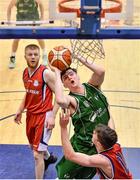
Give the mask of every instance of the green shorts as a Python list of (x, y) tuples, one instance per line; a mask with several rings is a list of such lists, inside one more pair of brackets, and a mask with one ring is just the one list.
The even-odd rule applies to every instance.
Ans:
[[(66, 160), (64, 156), (63, 156), (61, 160), (60, 160), (56, 166), (57, 174), (58, 178), (61, 179), (91, 179), (95, 176), (96, 172), (96, 168), (84, 167), (74, 163), (68, 160)], [(71, 142), (72, 145), (75, 151), (78, 152), (84, 153), (89, 155), (96, 154), (97, 152), (95, 146), (87, 146), (82, 144), (77, 143), (77, 141), (73, 139)]]
[(94, 168), (84, 167), (76, 164), (68, 160), (67, 160), (63, 157), (56, 166), (57, 171), (57, 175), (59, 179), (91, 179), (95, 176), (96, 172), (96, 168)]

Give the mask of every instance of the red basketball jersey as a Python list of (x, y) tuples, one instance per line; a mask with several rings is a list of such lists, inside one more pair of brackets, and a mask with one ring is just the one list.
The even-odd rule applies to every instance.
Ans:
[[(132, 179), (132, 175), (131, 174), (127, 168), (122, 152), (122, 150), (119, 144), (115, 144), (113, 147), (105, 151), (100, 153), (101, 154), (109, 159), (110, 162), (112, 166), (112, 169), (113, 177), (110, 178), (113, 179)], [(98, 172), (100, 176), (100, 179), (104, 179), (109, 178), (101, 169), (98, 169)]]
[(53, 106), (52, 105), (52, 92), (48, 85), (44, 82), (43, 77), (43, 73), (46, 68), (45, 66), (41, 65), (40, 65), (31, 76), (29, 75), (28, 68), (25, 69), (23, 73), (23, 80), (26, 91), (26, 94), (25, 107), (28, 111), (35, 114), (47, 112), (47, 111), (52, 110)]

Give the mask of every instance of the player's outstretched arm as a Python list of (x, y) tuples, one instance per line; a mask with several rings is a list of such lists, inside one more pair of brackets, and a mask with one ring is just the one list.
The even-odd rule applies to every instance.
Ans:
[(111, 129), (115, 129), (115, 124), (114, 120), (110, 111), (110, 107), (109, 105), (108, 110), (110, 114), (110, 118), (108, 124), (108, 125)]
[(43, 77), (45, 82), (46, 82), (52, 91), (55, 92), (55, 73), (49, 69), (46, 69), (43, 73)]
[(107, 166), (108, 164), (108, 163), (105, 158), (99, 155), (100, 154), (95, 155), (91, 155), (91, 156), (81, 153), (77, 152), (75, 152), (69, 140), (69, 137), (67, 127), (69, 121), (70, 115), (70, 111), (67, 109), (65, 109), (65, 114), (63, 110), (60, 114), (60, 120), (61, 134), (61, 138), (64, 154), (66, 159), (67, 159), (76, 163), (77, 164), (88, 167), (97, 167), (102, 168)]
[(70, 96), (64, 94), (64, 92), (63, 87), (64, 89), (61, 79), (61, 73), (60, 75), (61, 71), (60, 70), (54, 67), (55, 75), (55, 80), (56, 78), (55, 85), (55, 94), (57, 103), (61, 106), (60, 107), (64, 108), (68, 108), (68, 107), (70, 104)]
[(83, 58), (85, 57), (77, 56), (78, 60), (92, 71), (93, 73), (91, 76), (91, 77), (89, 81), (90, 85), (91, 83), (92, 85), (98, 87), (99, 89), (104, 80), (105, 73), (105, 69), (101, 66), (94, 63), (90, 60)]

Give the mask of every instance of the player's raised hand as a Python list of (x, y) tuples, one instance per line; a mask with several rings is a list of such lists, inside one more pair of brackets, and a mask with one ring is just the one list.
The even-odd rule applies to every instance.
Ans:
[(70, 119), (70, 110), (68, 109), (62, 109), (61, 113), (59, 114), (60, 122), (60, 126), (63, 128), (67, 127), (68, 124)]
[(54, 66), (49, 63), (48, 64), (49, 68), (54, 72), (61, 72), (61, 70)]
[(55, 127), (55, 117), (54, 116), (50, 116), (47, 121), (46, 126), (46, 128), (51, 130), (52, 129)]

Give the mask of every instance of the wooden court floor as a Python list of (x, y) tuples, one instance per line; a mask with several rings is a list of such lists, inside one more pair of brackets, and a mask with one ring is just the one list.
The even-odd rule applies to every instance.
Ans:
[[(101, 65), (105, 66), (106, 72), (105, 79), (103, 84), (102, 89), (108, 98), (111, 105), (111, 111), (113, 115), (115, 122), (117, 131), (119, 135), (119, 140), (123, 146), (128, 147), (140, 147), (140, 138), (139, 140), (140, 132), (139, 133), (140, 125), (140, 63), (140, 53), (139, 55), (140, 41), (138, 40), (133, 41), (123, 40), (105, 40), (103, 43), (105, 48), (106, 56), (104, 60), (97, 60), (96, 62), (101, 64)], [(0, 56), (1, 61), (0, 66), (0, 116), (1, 118), (15, 113), (19, 105), (24, 94), (24, 90), (22, 82), (22, 74), (23, 70), (26, 66), (24, 58), (24, 48), (26, 44), (33, 43), (37, 43), (37, 40), (21, 40), (17, 54), (16, 61), (17, 59), (16, 68), (13, 70), (8, 70), (8, 64), (12, 40), (0, 40), (0, 47), (1, 51)], [(13, 123), (13, 117), (4, 120), (0, 122), (0, 143), (8, 143), (14, 144), (23, 143), (27, 143), (25, 132), (25, 115), (23, 115), (23, 124), (19, 126)], [(56, 120), (56, 127), (53, 134), (50, 144), (59, 145), (60, 143), (60, 134), (59, 130), (58, 117)], [(46, 47), (50, 48), (59, 44), (69, 47), (69, 40), (46, 40)], [(87, 69), (82, 66), (77, 69), (79, 73), (82, 81), (87, 81), (90, 75), (90, 70), (88, 75), (87, 73)]]
[[(106, 70), (105, 80), (102, 86), (102, 89), (108, 98), (111, 106), (111, 111), (116, 125), (116, 129), (118, 133), (119, 137), (119, 141), (123, 147), (140, 147), (140, 130), (140, 79), (140, 55), (139, 51), (140, 47), (140, 40), (104, 40), (103, 43), (106, 55), (105, 60), (98, 60), (95, 62), (104, 66)], [(22, 81), (22, 73), (26, 65), (24, 57), (24, 48), (27, 44), (32, 43), (38, 44), (36, 40), (29, 40), (25, 39), (20, 41), (19, 47), (17, 52), (16, 61), (16, 68), (13, 70), (9, 70), (8, 67), (9, 58), (11, 50), (12, 40), (0, 40), (0, 118), (6, 117), (15, 113), (23, 97), (24, 93), (24, 89)], [(13, 121), (13, 117), (8, 118), (4, 120), (0, 121), (0, 144), (28, 144), (25, 133), (25, 114), (23, 114), (22, 125), (18, 126)], [(54, 46), (58, 45), (62, 45), (66, 46), (70, 48), (70, 44), (69, 40), (52, 40), (48, 39), (50, 40), (45, 40), (46, 44), (46, 50), (49, 52)], [(57, 116), (56, 122), (56, 126), (53, 133), (52, 137), (50, 141), (50, 145), (61, 145), (60, 136), (59, 121)], [(78, 69), (82, 82), (87, 81), (90, 76), (91, 72), (81, 65)], [(72, 126), (71, 128), (71, 134), (72, 132)], [(5, 3), (4, 6), (5, 9)]]

